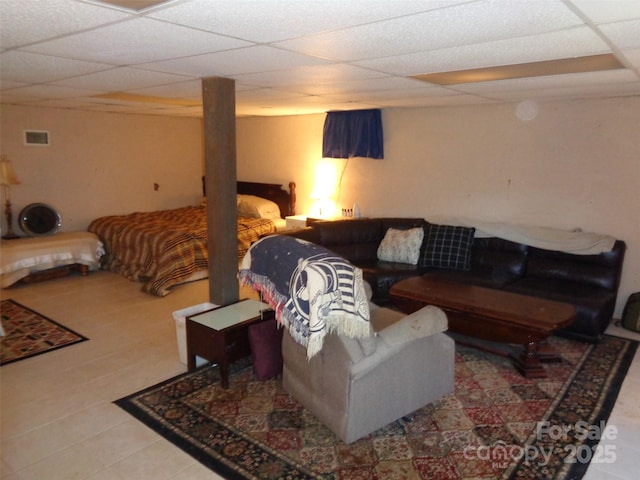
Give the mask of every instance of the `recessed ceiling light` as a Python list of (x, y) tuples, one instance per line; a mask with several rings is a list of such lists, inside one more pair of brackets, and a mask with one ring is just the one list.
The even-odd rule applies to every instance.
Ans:
[(104, 3), (134, 11), (139, 11), (166, 3), (167, 3), (171, 0), (96, 0), (97, 3)]
[(474, 69), (428, 74), (415, 75), (410, 77), (423, 81), (440, 85), (450, 85), (479, 82), (532, 77), (599, 71), (625, 68), (612, 53), (574, 58), (563, 59)]

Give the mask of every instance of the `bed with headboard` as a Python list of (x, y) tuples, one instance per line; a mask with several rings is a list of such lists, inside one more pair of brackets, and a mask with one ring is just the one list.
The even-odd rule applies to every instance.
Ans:
[[(208, 277), (207, 224), (206, 197), (199, 204), (174, 209), (151, 212), (136, 212), (128, 214), (99, 217), (90, 223), (88, 231), (96, 234), (103, 243), (106, 253), (102, 258), (102, 269), (118, 273), (133, 281), (143, 282), (143, 291), (159, 296), (167, 296), (172, 286)], [(287, 191), (279, 184), (238, 181), (237, 185), (238, 233), (238, 260), (242, 259), (251, 244), (263, 235), (274, 233), (284, 228), (286, 216), (295, 214), (295, 182), (290, 182)]]

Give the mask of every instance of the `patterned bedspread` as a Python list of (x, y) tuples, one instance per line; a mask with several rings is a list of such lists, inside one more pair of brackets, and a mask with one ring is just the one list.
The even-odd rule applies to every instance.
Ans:
[[(123, 215), (101, 217), (93, 221), (89, 226), (88, 230), (98, 235), (104, 244), (107, 253), (103, 258), (103, 268), (120, 274), (131, 280), (144, 282), (143, 290), (154, 295), (165, 296), (173, 286), (195, 278), (205, 278), (208, 274), (207, 231), (206, 208), (199, 206), (191, 206), (176, 209), (151, 212), (139, 212)], [(262, 235), (275, 232), (276, 228), (273, 222), (267, 219), (238, 217), (238, 260), (242, 258), (252, 243)]]

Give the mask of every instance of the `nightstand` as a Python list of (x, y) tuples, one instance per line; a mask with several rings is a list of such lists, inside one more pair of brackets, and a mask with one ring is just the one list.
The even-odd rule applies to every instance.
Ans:
[(287, 230), (303, 228), (307, 226), (307, 215), (295, 215), (293, 216), (289, 216), (285, 217), (286, 223), (286, 228)]
[(337, 221), (348, 220), (353, 220), (355, 217), (334, 216), (330, 217), (313, 217), (309, 216), (307, 217), (306, 226), (310, 226), (317, 222)]

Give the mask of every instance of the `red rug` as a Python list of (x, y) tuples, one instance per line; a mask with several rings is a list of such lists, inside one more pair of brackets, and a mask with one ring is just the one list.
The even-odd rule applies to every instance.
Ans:
[(563, 359), (560, 363), (547, 365), (548, 379), (526, 379), (519, 374), (508, 359), (457, 344), (455, 391), (438, 402), (427, 406), (349, 445), (343, 443), (281, 388), (280, 380), (257, 381), (247, 363), (230, 377), (230, 389), (220, 388), (217, 368), (205, 367), (193, 373), (182, 375), (115, 402), (121, 407), (226, 479), (298, 479), (307, 478), (352, 480), (391, 479), (478, 479), (483, 478), (580, 479), (591, 461), (615, 461), (615, 445), (606, 445), (603, 429), (638, 343), (606, 335), (598, 345), (592, 345), (554, 337), (549, 341)]
[(9, 299), (1, 301), (0, 308), (4, 336), (1, 337), (0, 348), (1, 361), (0, 365), (4, 365), (21, 360), (87, 340), (87, 338), (31, 309)]

